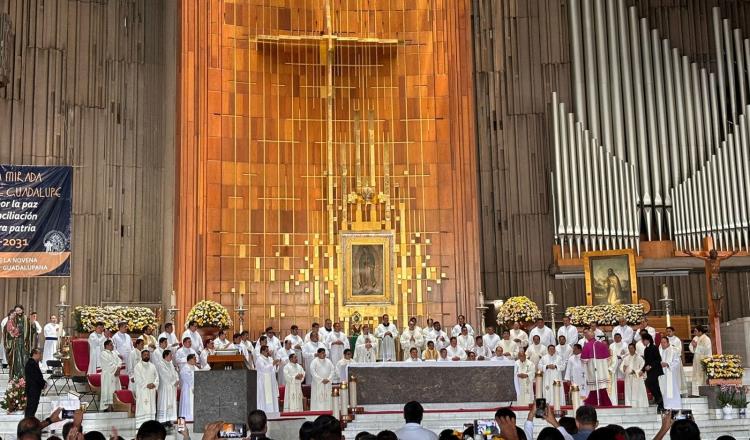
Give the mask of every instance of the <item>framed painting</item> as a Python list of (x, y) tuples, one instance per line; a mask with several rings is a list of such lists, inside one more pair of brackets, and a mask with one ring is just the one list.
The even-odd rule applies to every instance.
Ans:
[(631, 248), (621, 250), (585, 252), (583, 258), (587, 303), (589, 305), (597, 305), (634, 304), (638, 303), (635, 253)]
[(393, 233), (362, 232), (341, 234), (343, 256), (342, 273), (345, 287), (344, 305), (359, 304), (392, 304), (393, 274)]

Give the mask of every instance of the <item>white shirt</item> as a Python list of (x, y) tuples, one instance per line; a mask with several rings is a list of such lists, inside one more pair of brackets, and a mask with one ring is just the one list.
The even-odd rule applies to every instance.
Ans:
[(619, 333), (622, 337), (622, 341), (628, 344), (633, 342), (634, 333), (632, 328), (626, 324), (622, 326), (619, 325), (613, 328), (612, 333), (613, 339), (615, 334)]
[[(453, 327), (452, 332), (452, 336), (456, 336), (456, 337), (461, 334), (461, 325), (457, 324)], [(471, 326), (470, 324), (466, 323), (465, 326), (467, 328), (468, 332), (469, 335), (474, 336), (474, 330)]]
[(123, 362), (127, 362), (130, 353), (133, 349), (133, 344), (132, 339), (128, 333), (123, 333), (118, 331), (112, 338), (113, 343), (115, 350), (123, 361)]
[(433, 432), (427, 429), (423, 428), (420, 424), (416, 423), (406, 423), (404, 426), (395, 432), (396, 435), (399, 440), (437, 440), (438, 436)]
[(560, 327), (557, 333), (558, 341), (560, 336), (565, 336), (567, 345), (571, 346), (578, 343), (579, 338), (578, 329), (574, 325), (570, 324), (571, 325), (565, 326), (565, 325)]
[(553, 333), (551, 329), (545, 325), (545, 326), (541, 328), (535, 327), (530, 331), (529, 335), (529, 339), (533, 341), (533, 337), (538, 334), (540, 338), (540, 342), (545, 348), (551, 345), (556, 345), (555, 338)]
[(192, 341), (192, 346), (191, 348), (199, 352), (203, 350), (203, 344), (202, 339), (200, 335), (197, 331), (193, 332), (188, 328), (183, 332), (181, 340), (185, 340), (183, 339), (189, 336)]
[(484, 346), (488, 347), (488, 349), (493, 353), (497, 345), (500, 341), (501, 340), (500, 336), (495, 333), (491, 334), (493, 335), (488, 334), (484, 334), (482, 337)]
[(231, 341), (227, 339), (222, 339), (218, 338), (214, 340), (214, 344), (215, 350), (224, 350), (228, 348), (232, 345), (232, 341)]
[(157, 344), (160, 339), (162, 338), (166, 338), (167, 339), (168, 347), (175, 347), (179, 346), (179, 343), (174, 333), (174, 332), (169, 333), (167, 332), (163, 332), (158, 336), (157, 340)]

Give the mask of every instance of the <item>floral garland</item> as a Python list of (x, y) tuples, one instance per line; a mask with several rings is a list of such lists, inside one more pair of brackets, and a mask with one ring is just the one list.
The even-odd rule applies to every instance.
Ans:
[(516, 296), (508, 299), (501, 305), (498, 311), (497, 318), (498, 324), (503, 324), (512, 321), (519, 321), (524, 322), (533, 321), (538, 318), (542, 317), (541, 312), (535, 302), (524, 296)]
[(25, 378), (19, 378), (17, 379), (11, 379), (8, 383), (8, 388), (6, 389), (4, 399), (0, 403), (0, 407), (9, 413), (17, 411), (22, 411), (26, 409), (27, 403), (27, 399), (25, 389)]
[(100, 307), (96, 306), (79, 306), (74, 309), (74, 318), (76, 321), (76, 329), (80, 332), (93, 332), (97, 322), (102, 321), (107, 329), (113, 331), (117, 331), (117, 324), (123, 321), (127, 322), (130, 330), (140, 332), (144, 327), (149, 326), (156, 327), (156, 317), (154, 311), (146, 307), (135, 307), (113, 306)]
[(203, 300), (193, 306), (187, 317), (187, 321), (196, 321), (199, 327), (218, 327), (222, 329), (226, 329), (232, 326), (232, 321), (226, 308), (220, 304), (216, 302), (208, 300)]
[(736, 355), (723, 354), (721, 355), (713, 355), (702, 359), (701, 363), (709, 379), (742, 379), (744, 375), (744, 370), (741, 357)]
[(638, 324), (642, 319), (644, 315), (643, 304), (619, 304), (617, 305), (576, 306), (567, 308), (565, 314), (570, 318), (572, 323), (577, 326), (586, 325), (595, 322), (599, 325), (616, 325), (620, 317), (624, 317), (629, 325)]

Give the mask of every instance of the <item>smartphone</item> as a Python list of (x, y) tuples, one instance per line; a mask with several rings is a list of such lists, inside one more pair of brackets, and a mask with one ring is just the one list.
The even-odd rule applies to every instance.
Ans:
[(247, 431), (247, 426), (243, 423), (224, 423), (218, 435), (219, 438), (245, 438)]
[(493, 435), (500, 434), (496, 424), (494, 420), (474, 420), (474, 428), (475, 438), (486, 439), (491, 439)]
[(681, 418), (692, 421), (694, 421), (693, 413), (692, 410), (688, 409), (682, 409), (681, 412)]
[(184, 432), (185, 426), (185, 418), (181, 417), (180, 416), (177, 420), (177, 423), (176, 430), (179, 434), (180, 433)]
[(535, 401), (536, 408), (535, 417), (538, 418), (544, 419), (547, 411), (547, 404), (546, 399), (542, 398), (539, 398), (535, 400)]
[(73, 419), (76, 411), (77, 410), (63, 409), (61, 413), (61, 419)]

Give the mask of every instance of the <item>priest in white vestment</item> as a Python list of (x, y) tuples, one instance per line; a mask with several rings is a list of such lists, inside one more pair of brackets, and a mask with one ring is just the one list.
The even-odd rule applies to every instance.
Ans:
[(301, 359), (302, 351), (302, 346), (305, 342), (299, 334), (299, 327), (296, 325), (292, 325), (290, 329), (290, 334), (285, 337), (284, 341), (291, 341), (291, 348), (296, 352), (298, 359), (298, 363)]
[(310, 368), (310, 373), (312, 377), (311, 384), (311, 398), (310, 411), (328, 411), (332, 410), (332, 384), (335, 366), (326, 357), (326, 352), (324, 348), (320, 348), (317, 352), (317, 356), (312, 362)]
[(188, 324), (188, 328), (183, 332), (182, 336), (183, 342), (185, 337), (189, 337), (192, 342), (192, 348), (197, 352), (195, 353), (199, 353), (204, 349), (202, 338), (198, 331), (198, 326), (196, 321), (190, 321)]
[(42, 360), (43, 367), (47, 369), (47, 361), (51, 360), (55, 360), (54, 355), (57, 351), (58, 343), (60, 337), (64, 336), (64, 332), (55, 315), (50, 315), (50, 322), (43, 327), (44, 341), (45, 339)]
[(532, 344), (529, 345), (526, 350), (526, 358), (536, 365), (537, 365), (540, 359), (547, 353), (546, 346), (541, 344), (539, 335), (534, 335), (532, 340)]
[(543, 318), (537, 318), (535, 327), (529, 332), (529, 338), (534, 339), (534, 336), (538, 335), (540, 338), (540, 342), (545, 349), (550, 345), (555, 345), (556, 339), (555, 335), (550, 328), (546, 326)]
[(115, 350), (123, 363), (127, 363), (129, 358), (130, 353), (133, 349), (133, 344), (131, 336), (128, 333), (128, 325), (125, 321), (118, 323), (118, 331), (112, 338)]
[(217, 338), (213, 340), (214, 350), (224, 350), (228, 349), (234, 343), (228, 339), (227, 339), (225, 330), (220, 330)]
[(292, 343), (290, 339), (285, 339), (283, 343), (284, 344), (282, 348), (276, 351), (273, 358), (279, 361), (277, 369), (277, 377), (278, 383), (280, 387), (285, 385), (285, 381), (284, 368), (289, 362), (289, 358), (291, 354), (296, 354), (292, 348)]
[(160, 381), (158, 373), (154, 364), (150, 362), (150, 351), (144, 348), (141, 352), (141, 361), (137, 363), (134, 369), (134, 384), (136, 391), (136, 402), (135, 421), (137, 427), (146, 421), (155, 419), (157, 411), (157, 391)]
[(141, 362), (141, 353), (144, 348), (144, 343), (143, 339), (139, 338), (135, 342), (134, 349), (130, 351), (126, 366), (126, 372), (129, 378), (128, 389), (132, 391), (137, 398), (137, 389), (135, 385), (135, 368), (138, 363)]
[(513, 322), (513, 327), (510, 331), (510, 339), (516, 343), (520, 352), (522, 348), (524, 351), (529, 344), (529, 338), (527, 333), (521, 327), (521, 323), (516, 321), (517, 322)]
[(622, 337), (619, 333), (614, 333), (614, 342), (610, 344), (609, 348), (610, 352), (609, 367), (610, 380), (609, 393), (610, 399), (616, 406), (618, 402), (618, 394), (617, 389), (618, 380), (624, 380), (624, 375), (621, 370), (620, 365), (624, 356), (628, 354), (628, 344), (622, 341)]
[(439, 356), (437, 360), (437, 362), (452, 362), (452, 359), (448, 357), (448, 355), (447, 348), (441, 348), (439, 352)]
[(438, 352), (449, 345), (449, 337), (446, 332), (442, 330), (441, 325), (439, 321), (434, 321), (431, 329), (427, 333), (426, 337), (426, 341), (433, 341), (435, 348)]
[(502, 347), (503, 353), (504, 356), (510, 359), (517, 359), (519, 351), (519, 346), (516, 342), (511, 339), (511, 335), (509, 330), (504, 330), (502, 333), (502, 339), (498, 342), (497, 346)]
[(395, 340), (398, 336), (398, 331), (396, 326), (389, 321), (389, 317), (386, 313), (382, 318), (382, 321), (377, 328), (374, 335), (379, 339), (380, 343), (378, 351), (381, 361), (397, 361), (396, 357)]
[(422, 362), (422, 359), (419, 358), (419, 354), (417, 349), (416, 347), (412, 347), (408, 355), (405, 359), (404, 362), (412, 362), (410, 363), (418, 362)]
[(573, 344), (577, 343), (580, 338), (579, 336), (578, 329), (573, 325), (572, 325), (570, 317), (564, 315), (563, 320), (563, 325), (558, 329), (557, 334), (558, 342), (560, 337), (560, 336), (564, 336), (566, 341), (568, 345), (572, 347)]
[(100, 409), (111, 409), (113, 402), (113, 395), (115, 391), (121, 389), (120, 378), (121, 360), (118, 355), (114, 350), (114, 344), (110, 339), (104, 342), (104, 350), (100, 353), (99, 363), (101, 371)]
[(659, 377), (659, 386), (662, 394), (664, 409), (678, 410), (682, 408), (680, 390), (681, 381), (680, 376), (680, 360), (679, 356), (671, 346), (668, 338), (662, 338), (660, 343), (659, 352), (662, 361), (661, 364), (664, 374)]
[(559, 355), (562, 361), (561, 376), (565, 378), (565, 370), (567, 366), (567, 362), (573, 352), (573, 344), (568, 344), (565, 336), (561, 334), (558, 338), (558, 344), (555, 348), (556, 353)]
[(451, 361), (462, 361), (467, 359), (467, 355), (464, 349), (458, 346), (457, 341), (457, 337), (451, 337), (449, 346), (446, 349), (448, 357)]
[(318, 334), (320, 341), (321, 337), (320, 328), (319, 323), (315, 322), (314, 321), (311, 325), (311, 330), (307, 333), (306, 334), (303, 339), (305, 343), (310, 341), (310, 338), (313, 333)]
[(706, 375), (701, 363), (702, 359), (712, 356), (712, 344), (710, 339), (705, 333), (703, 327), (699, 325), (693, 328), (693, 338), (689, 346), (689, 350), (694, 354), (692, 373), (692, 389), (691, 394), (695, 396), (699, 396), (698, 387), (706, 384)]
[(317, 358), (319, 349), (323, 349), (327, 353), (328, 351), (326, 346), (318, 340), (319, 334), (315, 332), (310, 335), (310, 340), (303, 345), (303, 366), (306, 372), (305, 381), (306, 384), (311, 384), (313, 379), (311, 367), (314, 360)]
[(183, 346), (177, 350), (174, 356), (174, 363), (177, 370), (181, 372), (183, 367), (187, 362), (188, 358), (191, 354), (197, 358), (197, 354), (198, 355), (192, 346), (192, 339), (189, 337), (185, 337), (183, 340)]
[(588, 396), (587, 375), (586, 367), (581, 358), (582, 348), (580, 344), (573, 344), (573, 351), (566, 365), (565, 380), (570, 381), (571, 385), (576, 385), (579, 389), (579, 394), (582, 401)]
[(378, 343), (376, 338), (369, 332), (369, 328), (366, 324), (362, 329), (367, 331), (367, 334), (364, 333), (358, 336), (356, 343), (354, 358), (355, 362), (362, 363), (375, 363), (378, 357), (377, 352)]
[(158, 344), (157, 338), (153, 336), (153, 330), (152, 326), (148, 325), (143, 328), (141, 337), (144, 341), (144, 348), (152, 352), (157, 348)]
[(620, 369), (624, 376), (624, 388), (625, 398), (624, 405), (634, 407), (647, 407), (649, 406), (645, 383), (644, 363), (643, 357), (637, 353), (635, 343), (628, 344), (628, 354), (624, 356), (620, 365)]
[(107, 339), (104, 333), (104, 322), (97, 322), (94, 331), (88, 336), (89, 360), (89, 364), (87, 370), (87, 374), (95, 374), (100, 365), (100, 356), (104, 348), (104, 344)]
[(246, 364), (249, 369), (254, 369), (253, 344), (249, 337), (249, 332), (245, 330), (240, 333), (239, 343), (233, 343), (233, 348), (237, 349), (246, 359)]
[(179, 384), (179, 376), (172, 362), (173, 355), (171, 350), (167, 348), (163, 350), (161, 354), (162, 360), (159, 362), (154, 362), (156, 366), (159, 377), (159, 384), (157, 392), (157, 401), (156, 420), (161, 423), (177, 421), (177, 388)]
[(161, 340), (161, 338), (166, 338), (168, 343), (168, 348), (173, 352), (180, 346), (179, 341), (174, 331), (174, 327), (172, 323), (166, 323), (164, 326), (164, 331), (157, 336), (157, 340)]
[(564, 391), (562, 385), (562, 359), (556, 352), (555, 346), (551, 345), (547, 349), (547, 353), (540, 360), (537, 366), (538, 370), (542, 371), (543, 375), (543, 396), (550, 405), (555, 401), (554, 397), (554, 382), (559, 381), (561, 386), (558, 389), (558, 401), (561, 405), (565, 402)]
[(687, 378), (685, 374), (682, 358), (684, 348), (682, 342), (680, 338), (676, 336), (674, 327), (668, 326), (665, 330), (666, 336), (668, 339), (673, 350), (679, 355), (680, 359), (680, 366), (679, 368), (680, 372), (681, 384), (680, 388), (681, 390), (681, 394), (689, 394), (687, 388)]
[(484, 346), (485, 346), (489, 349), (490, 353), (494, 353), (496, 347), (500, 342), (501, 338), (497, 333), (496, 335), (496, 330), (494, 326), (490, 325), (486, 327), (486, 333), (482, 337)]
[(469, 334), (467, 327), (463, 327), (460, 334), (456, 337), (457, 339), (457, 345), (467, 352), (472, 351), (475, 343), (475, 339), (473, 335)]
[(179, 417), (185, 418), (187, 422), (193, 421), (194, 395), (193, 389), (194, 385), (194, 372), (198, 369), (196, 365), (197, 361), (196, 355), (191, 353), (187, 357), (186, 362), (181, 368), (179, 373), (180, 379), (180, 388)]
[(354, 362), (353, 357), (353, 353), (351, 349), (347, 348), (344, 352), (344, 357), (335, 364), (335, 368), (334, 383), (339, 383), (348, 382), (348, 368), (350, 364)]
[(486, 346), (485, 346), (483, 337), (480, 335), (475, 336), (475, 342), (473, 347), (471, 349), (472, 352), (476, 354), (477, 360), (481, 361), (484, 360), (489, 360), (492, 356), (492, 351)]
[(410, 318), (407, 328), (405, 328), (400, 337), (400, 344), (404, 354), (404, 360), (408, 359), (411, 348), (416, 348), (420, 353), (424, 348), (425, 341), (421, 330), (416, 327), (416, 318)]
[[(163, 361), (163, 352), (168, 349), (168, 342), (166, 338), (160, 338), (158, 342), (158, 346), (157, 347), (152, 354), (151, 362), (157, 364)], [(170, 354), (172, 351), (170, 349)], [(158, 372), (158, 367), (157, 370)]]
[(320, 326), (318, 329), (319, 338), (321, 342), (325, 342), (327, 339), (328, 334), (332, 332), (333, 328), (331, 319), (326, 319), (324, 322), (324, 326), (321, 328)]
[[(303, 411), (303, 399), (302, 386), (305, 376), (305, 372), (301, 365), (299, 365), (296, 353), (289, 354), (289, 363), (284, 366), (283, 371), (285, 383), (284, 405), (283, 408), (284, 412), (299, 412)], [(285, 341), (289, 341), (287, 338)]]
[(215, 343), (213, 339), (207, 339), (204, 350), (200, 353), (200, 357), (198, 365), (201, 370), (206, 370), (210, 369), (210, 364), (209, 366), (208, 360), (209, 356), (213, 356), (216, 354)]
[(331, 362), (335, 365), (343, 358), (344, 349), (345, 350), (350, 348), (350, 344), (348, 336), (342, 331), (340, 322), (333, 323), (333, 330), (329, 333), (327, 335), (325, 343), (328, 348)]
[(255, 363), (257, 375), (257, 408), (265, 412), (266, 414), (279, 412), (278, 401), (279, 392), (276, 374), (276, 368), (279, 362), (278, 360), (273, 360), (270, 356), (270, 349), (267, 345), (261, 346), (260, 354), (257, 358)]
[(469, 335), (473, 337), (475, 332), (471, 325), (467, 323), (464, 315), (458, 315), (457, 320), (458, 321), (456, 325), (454, 325), (452, 330), (451, 335), (457, 337), (461, 334), (461, 329), (466, 327)]
[(634, 342), (634, 332), (632, 328), (627, 324), (627, 320), (623, 317), (618, 318), (619, 325), (614, 327), (612, 331), (613, 334), (620, 333), (623, 342), (629, 345), (630, 343)]
[(638, 326), (634, 331), (633, 339), (634, 337), (634, 342), (639, 343), (642, 345), (641, 340), (641, 332), (646, 331), (655, 341), (656, 335), (656, 330), (652, 327), (648, 325), (648, 318), (643, 318), (641, 322)]
[(534, 402), (534, 396), (533, 383), (537, 368), (537, 366), (527, 359), (525, 351), (518, 351), (518, 360), (515, 361), (515, 371), (517, 397), (516, 402), (518, 406), (525, 406)]

